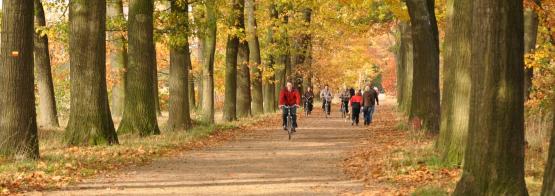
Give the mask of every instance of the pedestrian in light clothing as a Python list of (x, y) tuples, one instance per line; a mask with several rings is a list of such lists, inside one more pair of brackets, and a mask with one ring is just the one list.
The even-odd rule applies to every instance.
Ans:
[(364, 125), (370, 125), (372, 122), (372, 116), (376, 105), (379, 105), (378, 95), (376, 91), (367, 86), (366, 88), (365, 86), (365, 91), (362, 96), (363, 99), (362, 102), (364, 117)]

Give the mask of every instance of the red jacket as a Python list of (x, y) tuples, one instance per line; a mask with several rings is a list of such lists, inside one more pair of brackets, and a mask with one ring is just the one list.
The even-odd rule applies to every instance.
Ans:
[(299, 92), (295, 89), (292, 89), (292, 91), (289, 91), (285, 88), (280, 91), (279, 100), (279, 105), (283, 105), (290, 106), (297, 104), (295, 105), (300, 105), (300, 96)]
[(362, 96), (358, 95), (354, 95), (356, 96), (351, 97), (350, 102), (351, 107), (353, 103), (353, 102), (360, 103), (358, 104), (362, 104), (363, 99)]

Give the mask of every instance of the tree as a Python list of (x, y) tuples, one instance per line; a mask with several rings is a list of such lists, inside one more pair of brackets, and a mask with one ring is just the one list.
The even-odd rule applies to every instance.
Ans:
[(291, 63), (289, 47), (289, 37), (286, 26), (287, 26), (289, 21), (289, 17), (287, 13), (287, 5), (281, 5), (278, 13), (279, 18), (281, 14), (281, 19), (278, 23), (279, 35), (277, 41), (278, 47), (277, 45), (277, 50), (272, 51), (275, 52), (278, 60), (276, 66), (274, 66), (275, 76), (275, 100), (279, 100), (279, 94), (281, 90), (285, 87), (287, 81), (291, 75)]
[(58, 127), (59, 123), (57, 113), (54, 91), (51, 68), (49, 49), (48, 40), (48, 36), (40, 31), (41, 29), (46, 27), (46, 21), (43, 6), (40, 0), (34, 0), (35, 12), (35, 25), (38, 30), (34, 36), (34, 58), (35, 64), (39, 95), (39, 102), (38, 125), (45, 127)]
[(471, 88), (468, 137), (464, 159), (464, 168), (462, 176), (455, 190), (453, 195), (528, 195), (524, 179), (524, 102), (523, 93), (524, 75), (523, 62), (524, 52), (523, 13), (522, 1), (477, 0), (473, 2), (472, 12), (471, 19), (473, 34), (470, 44), (471, 48), (470, 68), (471, 72)]
[(414, 61), (412, 95), (411, 111), (409, 115), (409, 119), (418, 119), (422, 121), (422, 126), (428, 133), (433, 134), (439, 133), (440, 113), (439, 68), (439, 42), (437, 24), (434, 11), (434, 0), (408, 0), (406, 1), (410, 17), (413, 41)]
[[(236, 109), (238, 117), (247, 117), (251, 115), (251, 84), (249, 64), (249, 45), (247, 41), (244, 36), (240, 36), (238, 51), (237, 66), (238, 64), (237, 79), (237, 107)], [(245, 2), (244, 0), (240, 0), (241, 5), (242, 4), (240, 12), (238, 15), (239, 31), (241, 33), (245, 32), (245, 19), (244, 6)]]
[(471, 26), (471, 18), (467, 16), (472, 13), (472, 2), (465, 2), (453, 0), (447, 0), (447, 6), (448, 20), (446, 23), (446, 30), (444, 50), (443, 87), (443, 91), (441, 107), (441, 116), (440, 133), (436, 148), (440, 150), (442, 159), (447, 163), (460, 164), (463, 158), (468, 129), (470, 92), (470, 56)]
[(112, 89), (112, 115), (116, 117), (120, 117), (124, 111), (125, 95), (125, 77), (128, 64), (127, 43), (126, 37), (124, 33), (124, 26), (126, 22), (123, 11), (123, 4), (122, 0), (111, 0), (107, 2), (107, 17), (109, 33), (108, 34), (110, 42), (113, 46), (110, 52), (110, 57), (109, 57), (111, 68), (111, 75), (114, 81)]
[(225, 93), (224, 108), (223, 112), (224, 116), (224, 120), (229, 121), (233, 121), (237, 119), (236, 111), (237, 95), (237, 61), (239, 45), (239, 38), (238, 34), (241, 28), (240, 23), (241, 19), (244, 19), (240, 16), (243, 12), (244, 0), (232, 0), (230, 5), (231, 9), (230, 14), (228, 21), (228, 27), (230, 32), (227, 39), (226, 58), (225, 85)]
[(0, 77), (0, 119), (0, 138), (2, 138), (2, 142), (0, 142), (0, 154), (12, 157), (21, 158), (39, 158), (34, 90), (33, 59), (33, 43), (34, 27), (33, 29), (34, 3), (32, 0), (2, 0), (2, 7), (3, 11), (2, 20), (2, 28), (0, 50), (0, 69), (2, 73)]
[[(544, 174), (543, 184), (541, 196), (551, 196), (555, 195), (555, 118), (553, 118), (552, 127), (551, 138), (550, 142), (549, 153)], [(555, 104), (553, 107), (553, 113), (555, 113)]]
[(185, 130), (191, 127), (190, 109), (189, 100), (189, 77), (189, 69), (191, 66), (191, 62), (188, 39), (189, 32), (188, 17), (188, 0), (171, 1), (171, 8), (172, 16), (176, 19), (173, 25), (175, 29), (173, 30), (171, 39), (173, 40), (170, 49), (170, 90), (169, 107), (168, 130), (172, 131), (181, 130)]
[[(294, 63), (297, 68), (300, 66), (306, 70), (312, 70), (311, 69), (309, 58), (311, 47), (312, 38), (310, 32), (303, 32), (300, 37), (298, 42), (299, 42), (300, 51), (297, 52), (296, 59)], [(312, 8), (304, 8), (302, 11), (302, 16), (303, 23), (302, 27), (309, 30), (312, 17)], [(303, 88), (311, 86), (311, 72), (307, 71), (303, 79)], [(296, 77), (295, 80), (296, 82)]]
[(128, 35), (129, 43), (129, 63), (127, 71), (125, 91), (126, 92), (123, 117), (120, 125), (118, 128), (118, 133), (137, 133), (142, 136), (146, 136), (160, 133), (156, 117), (155, 94), (153, 77), (154, 71), (155, 54), (153, 32), (153, 10), (154, 4), (153, 0), (129, 0), (129, 7)]
[(262, 87), (262, 71), (260, 68), (262, 62), (260, 52), (260, 46), (256, 28), (257, 28), (256, 18), (255, 11), (256, 9), (255, 0), (245, 0), (246, 18), (246, 28), (247, 40), (249, 52), (249, 61), (252, 66), (250, 68), (252, 75), (252, 97), (251, 95), (252, 101), (251, 107), (253, 115), (260, 114), (264, 112), (263, 102), (264, 103)]
[(70, 36), (69, 34), (70, 56), (71, 98), (71, 102), (69, 122), (64, 134), (64, 142), (70, 145), (89, 145), (118, 144), (118, 139), (111, 116), (108, 101), (106, 78), (106, 45), (105, 41), (106, 33), (106, 1), (90, 2), (92, 1), (81, 1), (71, 0), (69, 6)]
[[(527, 7), (524, 11), (524, 50), (525, 54), (533, 52), (535, 50), (538, 30), (538, 26), (539, 22), (538, 15), (534, 9)], [(534, 73), (533, 67), (525, 67), (524, 94), (526, 100), (527, 98), (528, 100), (532, 85), (532, 80)], [(541, 0), (533, 0), (532, 2), (536, 3), (538, 6), (541, 4)]]
[[(263, 85), (264, 107), (264, 112), (269, 113), (276, 111), (275, 87), (276, 83), (275, 82), (275, 71), (274, 67), (276, 56), (271, 53), (268, 58), (264, 72), (265, 77), (263, 77)], [(275, 27), (277, 28), (275, 23), (278, 19), (278, 14), (275, 3), (270, 3), (268, 11), (272, 22), (271, 26), (268, 30), (267, 38), (268, 42), (271, 46), (268, 47), (273, 47), (276, 42), (274, 36)]]
[(216, 41), (217, 19), (217, 9), (215, 0), (205, 0), (206, 12), (206, 28), (203, 36), (204, 42), (203, 46), (204, 48), (203, 52), (204, 60), (203, 58), (202, 83), (202, 118), (210, 123), (214, 123), (214, 61)]

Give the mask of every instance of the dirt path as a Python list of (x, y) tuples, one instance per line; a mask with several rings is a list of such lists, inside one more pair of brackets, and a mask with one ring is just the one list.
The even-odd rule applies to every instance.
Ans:
[(260, 128), (249, 135), (243, 136), (222, 145), (201, 150), (185, 152), (179, 156), (157, 160), (146, 166), (131, 168), (116, 177), (101, 177), (89, 180), (66, 190), (49, 193), (45, 195), (104, 195), (108, 194), (129, 195), (173, 194), (190, 195), (332, 195), (358, 193), (362, 191), (362, 182), (349, 179), (343, 172), (342, 162), (368, 132), (363, 126), (356, 127), (338, 117), (339, 113), (332, 113), (332, 118), (325, 119), (318, 110), (313, 116), (300, 118), (298, 133), (294, 135), (292, 141), (288, 141), (286, 134), (277, 124), (269, 125), (265, 128)]

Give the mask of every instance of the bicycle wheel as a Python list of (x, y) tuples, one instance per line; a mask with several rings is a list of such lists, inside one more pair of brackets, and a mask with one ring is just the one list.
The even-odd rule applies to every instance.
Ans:
[(288, 139), (291, 140), (292, 130), (293, 125), (292, 124), (292, 117), (290, 116), (289, 115), (287, 119), (288, 134)]

